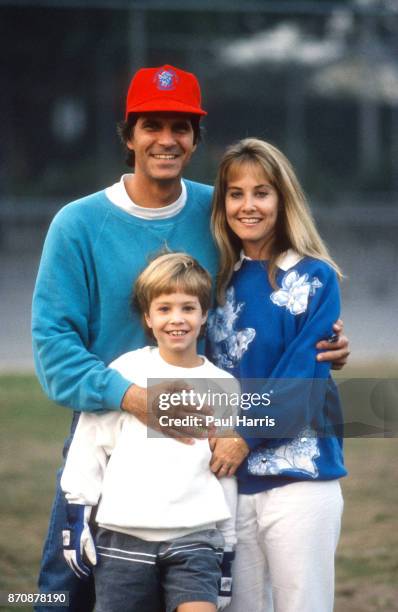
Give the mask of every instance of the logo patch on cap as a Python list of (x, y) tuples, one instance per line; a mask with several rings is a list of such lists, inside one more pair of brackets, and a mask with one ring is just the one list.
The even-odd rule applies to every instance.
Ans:
[(161, 69), (155, 74), (154, 81), (156, 83), (156, 87), (161, 90), (174, 90), (178, 82), (178, 77), (176, 73), (172, 70), (166, 69)]

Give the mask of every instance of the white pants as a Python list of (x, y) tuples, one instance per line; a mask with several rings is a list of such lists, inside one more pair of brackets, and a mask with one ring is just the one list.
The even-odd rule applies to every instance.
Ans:
[(233, 592), (232, 603), (224, 612), (332, 612), (334, 597), (334, 557), (339, 537), (343, 502), (339, 480), (331, 481), (299, 482), (252, 495), (240, 495), (238, 500), (237, 531), (238, 542), (233, 570)]

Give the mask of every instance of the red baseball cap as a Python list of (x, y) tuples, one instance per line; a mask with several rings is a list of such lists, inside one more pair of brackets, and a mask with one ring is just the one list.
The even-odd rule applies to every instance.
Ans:
[(185, 113), (202, 116), (208, 113), (201, 108), (201, 94), (199, 82), (194, 74), (179, 69), (170, 65), (166, 65), (156, 68), (143, 68), (137, 71), (130, 84), (127, 96), (125, 119), (131, 113), (160, 112), (168, 112)]

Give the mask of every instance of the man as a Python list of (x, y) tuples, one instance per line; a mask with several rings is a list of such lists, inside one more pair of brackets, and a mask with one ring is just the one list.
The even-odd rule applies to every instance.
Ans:
[[(139, 70), (131, 81), (126, 104), (126, 120), (120, 131), (129, 154), (129, 163), (134, 165), (134, 173), (122, 177), (119, 183), (68, 205), (55, 216), (46, 239), (34, 294), (32, 327), (36, 369), (43, 388), (52, 399), (75, 410), (74, 425), (80, 411), (125, 410), (147, 423), (146, 391), (105, 366), (121, 354), (144, 346), (147, 342), (137, 314), (128, 309), (129, 296), (134, 280), (150, 258), (165, 247), (173, 250), (186, 251), (193, 256), (214, 276), (217, 269), (217, 254), (209, 230), (211, 187), (182, 179), (183, 172), (196, 148), (199, 138), (199, 121), (207, 113), (202, 109), (199, 83), (193, 74), (167, 66)], [(77, 579), (63, 560), (61, 531), (65, 523), (65, 504), (59, 486), (44, 550), (39, 584), (40, 592), (70, 591), (69, 610), (89, 612), (93, 605), (93, 586)], [(332, 360), (342, 367), (348, 354), (346, 338), (335, 343), (335, 350), (326, 353), (320, 358)], [(236, 469), (245, 451), (236, 441), (228, 464)], [(214, 471), (221, 469), (222, 461), (217, 460)], [(320, 343), (319, 349), (328, 348), (327, 343)], [(69, 440), (65, 445), (64, 457), (68, 451)], [(140, 469), (134, 465), (125, 469)]]

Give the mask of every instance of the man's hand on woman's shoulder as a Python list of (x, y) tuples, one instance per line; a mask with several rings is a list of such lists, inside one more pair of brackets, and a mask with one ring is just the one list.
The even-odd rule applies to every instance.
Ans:
[(337, 370), (341, 370), (346, 364), (350, 354), (348, 338), (343, 333), (344, 325), (342, 320), (339, 318), (333, 326), (335, 334), (333, 337), (327, 340), (323, 340), (317, 343), (316, 348), (320, 351), (317, 356), (317, 361), (330, 361), (332, 369)]

